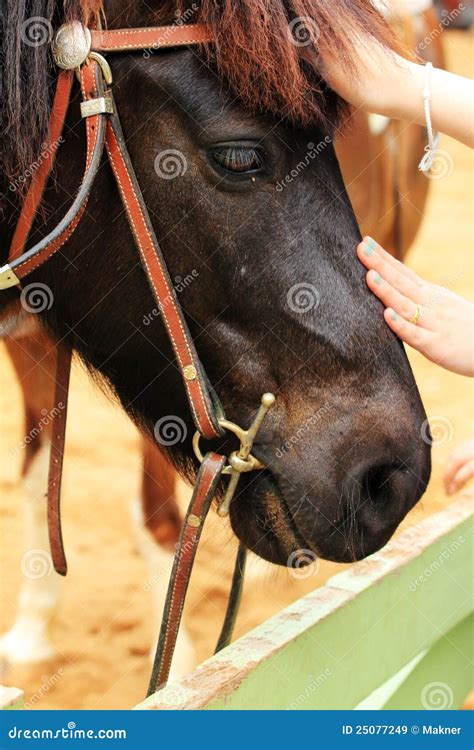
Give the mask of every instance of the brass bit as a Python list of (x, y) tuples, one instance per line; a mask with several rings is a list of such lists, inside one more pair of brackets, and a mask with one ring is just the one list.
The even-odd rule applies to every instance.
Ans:
[(251, 471), (266, 468), (263, 464), (251, 454), (253, 443), (260, 427), (268, 411), (275, 404), (275, 396), (271, 393), (266, 393), (262, 395), (261, 404), (253, 422), (247, 430), (235, 430), (235, 425), (224, 420), (219, 421), (222, 427), (229, 429), (238, 435), (241, 444), (239, 450), (232, 453), (229, 457), (229, 464), (232, 470), (230, 474), (230, 478), (223, 501), (218, 505), (217, 514), (222, 517), (228, 516), (231, 502), (235, 493), (241, 474)]

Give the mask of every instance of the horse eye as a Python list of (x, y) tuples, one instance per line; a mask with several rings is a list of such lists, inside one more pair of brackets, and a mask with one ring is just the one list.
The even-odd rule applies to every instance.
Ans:
[(220, 147), (213, 150), (212, 155), (213, 160), (222, 168), (229, 172), (240, 174), (254, 173), (262, 168), (264, 161), (263, 149), (253, 147), (233, 146), (228, 147)]

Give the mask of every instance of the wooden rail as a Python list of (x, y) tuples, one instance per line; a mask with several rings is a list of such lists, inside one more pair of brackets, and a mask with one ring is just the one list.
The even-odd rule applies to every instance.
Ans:
[(332, 578), (322, 587), (304, 597), (199, 666), (193, 673), (161, 690), (135, 708), (140, 709), (263, 709), (454, 708), (460, 706), (471, 687), (470, 654), (472, 646), (472, 546), (471, 499), (465, 496), (448, 507), (396, 536), (384, 549)]
[(0, 710), (16, 710), (24, 708), (24, 696), (23, 691), (14, 687), (10, 687), (0, 686)]

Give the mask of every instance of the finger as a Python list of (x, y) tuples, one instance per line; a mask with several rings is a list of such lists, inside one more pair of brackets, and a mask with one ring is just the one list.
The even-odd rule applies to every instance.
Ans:
[(450, 494), (449, 489), (459, 468), (464, 465), (464, 461), (455, 461), (449, 460), (445, 468), (443, 476), (443, 483), (447, 494)]
[(407, 321), (392, 308), (387, 308), (384, 312), (384, 319), (394, 333), (405, 342), (422, 353), (425, 354), (431, 344), (433, 337), (432, 333)]
[(443, 481), (446, 489), (449, 487), (459, 469), (471, 460), (474, 460), (473, 451), (469, 443), (464, 443), (457, 446), (455, 450), (449, 456), (444, 470)]
[(455, 493), (459, 491), (468, 481), (474, 477), (474, 460), (471, 459), (459, 469), (454, 478), (451, 482), (447, 489), (447, 494), (450, 495)]
[[(423, 281), (415, 272), (402, 262), (398, 260), (371, 237), (369, 236), (365, 236), (361, 244), (373, 249), (374, 253), (380, 257), (385, 262), (394, 269), (411, 280), (418, 285), (422, 285)], [(366, 254), (365, 257), (371, 257), (371, 255)]]
[[(368, 247), (361, 246), (358, 250), (358, 256), (361, 261), (368, 269), (376, 271), (395, 289), (408, 297), (416, 303), (422, 304), (425, 303), (425, 297), (424, 290), (420, 283), (416, 282), (406, 274), (391, 265), (376, 252), (372, 252), (367, 256)], [(403, 264), (399, 265), (404, 268)]]
[[(432, 330), (433, 319), (431, 311), (423, 308), (412, 300), (395, 289), (383, 278), (375, 271), (372, 270), (367, 273), (367, 283), (372, 292), (381, 300), (386, 307), (393, 308), (398, 314), (402, 316), (408, 321), (415, 323), (419, 326)], [(412, 319), (418, 314), (417, 321)]]

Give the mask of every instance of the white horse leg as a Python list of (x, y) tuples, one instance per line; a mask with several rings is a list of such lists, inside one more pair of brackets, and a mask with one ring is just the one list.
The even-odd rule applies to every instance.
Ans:
[(47, 479), (50, 443), (46, 436), (42, 436), (42, 444), (32, 461), (24, 480), (25, 495), (24, 512), (25, 543), (18, 561), (22, 574), (22, 582), (17, 604), (17, 612), (13, 626), (0, 639), (0, 655), (10, 663), (31, 663), (54, 658), (56, 654), (50, 632), (52, 620), (57, 608), (61, 583), (60, 578), (54, 571), (49, 551), (46, 510), (45, 490)]
[[(154, 639), (151, 651), (151, 658), (153, 658), (155, 650), (165, 602), (167, 589), (173, 561), (172, 553), (160, 546), (145, 525), (144, 520), (141, 500), (135, 500), (131, 507), (133, 526), (137, 547), (148, 565), (150, 571), (148, 580), (144, 583), (144, 591), (152, 591), (154, 616)], [(184, 623), (182, 623), (178, 637), (171, 672), (170, 678), (175, 679), (188, 673), (196, 666), (196, 657), (193, 645)]]

